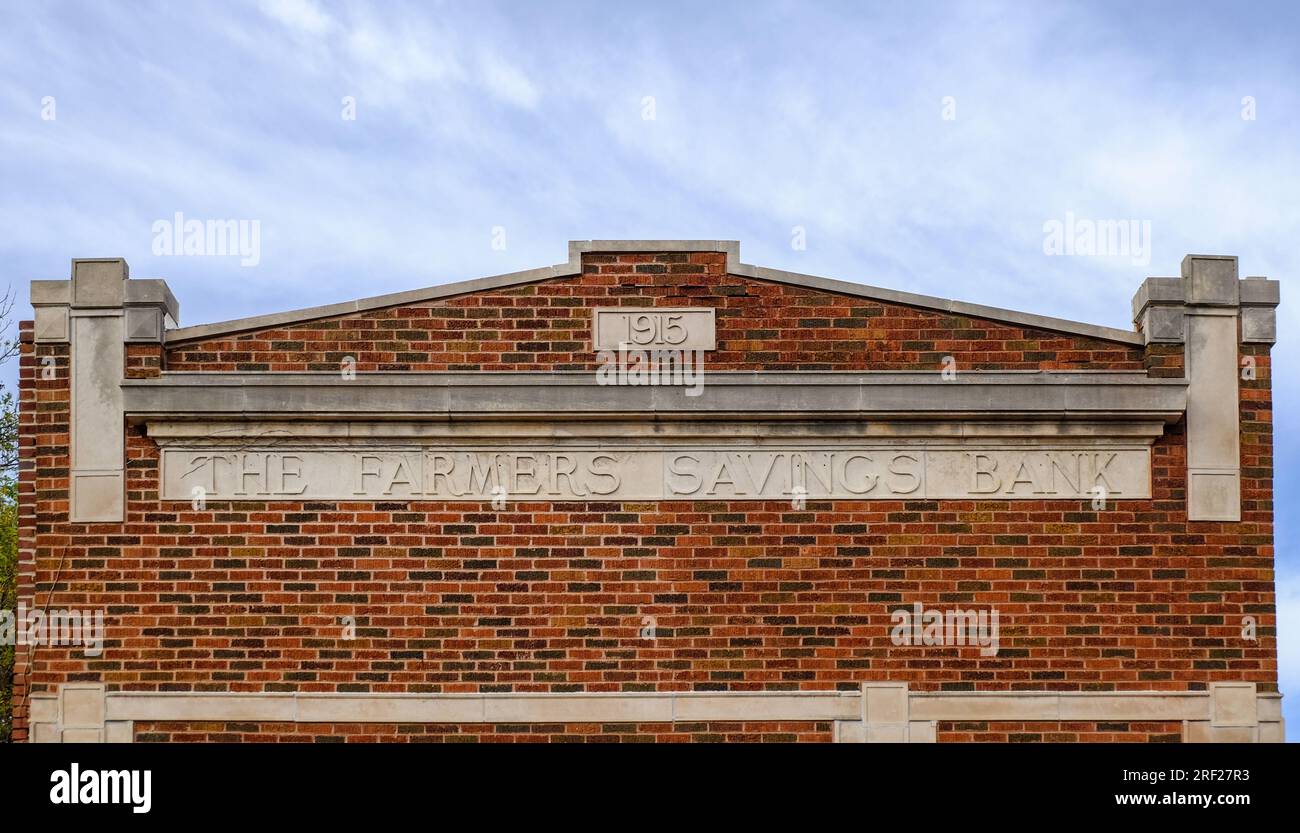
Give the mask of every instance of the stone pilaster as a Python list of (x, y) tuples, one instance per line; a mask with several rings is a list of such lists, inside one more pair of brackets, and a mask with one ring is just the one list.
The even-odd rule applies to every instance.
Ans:
[(1187, 499), (1189, 521), (1238, 521), (1241, 517), (1240, 408), (1238, 383), (1241, 367), (1238, 343), (1273, 343), (1276, 337), (1275, 310), (1279, 297), (1277, 282), (1261, 278), (1238, 279), (1237, 258), (1229, 256), (1189, 255), (1183, 259), (1180, 278), (1147, 278), (1133, 300), (1134, 317), (1147, 343), (1184, 343), (1185, 374), (1188, 381), (1187, 426)]
[(71, 360), (70, 471), (69, 496), (70, 520), (77, 522), (122, 522), (125, 511), (124, 403), (120, 385), (125, 375), (125, 342), (162, 342), (166, 327), (175, 326), (179, 308), (163, 280), (131, 281), (125, 259), (108, 259), (73, 259), (70, 281), (32, 281), (31, 298), (35, 313), (35, 339), (37, 343), (69, 343)]

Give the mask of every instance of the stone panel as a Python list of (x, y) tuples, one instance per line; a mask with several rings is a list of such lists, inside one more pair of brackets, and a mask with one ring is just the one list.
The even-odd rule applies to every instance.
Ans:
[(65, 343), (70, 339), (69, 312), (68, 307), (40, 307), (35, 309), (35, 322), (34, 331), (36, 340), (41, 343)]
[(592, 336), (593, 348), (597, 350), (640, 349), (712, 350), (717, 347), (714, 310), (697, 308), (647, 308), (616, 307), (593, 309)]
[(1240, 453), (1237, 344), (1237, 320), (1235, 315), (1201, 311), (1188, 315), (1187, 374), (1189, 380), (1187, 413), (1188, 507), (1188, 520), (1236, 521), (1240, 519)]
[(433, 446), (406, 448), (358, 448), (278, 447), (266, 442), (262, 447), (235, 449), (167, 446), (163, 451), (163, 497), (170, 500), (252, 500), (283, 499), (390, 500), (394, 499), (551, 500), (653, 499), (658, 500), (971, 498), (1021, 500), (1106, 497), (1116, 499), (1150, 497), (1150, 461), (1147, 446), (1011, 448), (987, 446), (943, 447), (906, 445), (742, 448), (700, 447), (649, 448), (560, 446), (527, 448)]

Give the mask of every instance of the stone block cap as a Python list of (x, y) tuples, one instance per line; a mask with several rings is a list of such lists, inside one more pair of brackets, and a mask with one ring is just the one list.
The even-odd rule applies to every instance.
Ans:
[(106, 308), (121, 307), (125, 296), (125, 283), (129, 277), (129, 268), (124, 258), (106, 258), (102, 259), (72, 259), (72, 308)]
[(1242, 343), (1274, 343), (1276, 339), (1276, 308), (1280, 302), (1280, 286), (1278, 281), (1256, 276), (1239, 279), (1237, 258), (1232, 256), (1208, 255), (1188, 255), (1182, 260), (1180, 277), (1150, 277), (1145, 280), (1133, 297), (1132, 308), (1134, 321), (1146, 341), (1180, 343), (1185, 340), (1185, 316), (1198, 308), (1202, 314), (1214, 313), (1216, 308), (1224, 314), (1240, 314), (1240, 339)]

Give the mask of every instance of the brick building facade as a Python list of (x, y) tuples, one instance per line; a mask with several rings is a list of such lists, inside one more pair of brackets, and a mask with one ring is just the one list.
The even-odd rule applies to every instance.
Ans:
[(727, 241), (578, 241), (558, 266), (312, 309), (182, 328), (177, 304), (163, 281), (130, 279), (122, 260), (74, 260), (71, 280), (33, 282), (34, 320), (21, 327), (20, 603), (30, 610), (103, 611), (102, 651), (46, 643), (19, 648), (15, 734), (30, 741), (309, 740), (1269, 741), (1282, 739), (1275, 625), (1270, 367), (1277, 282), (1237, 276), (1236, 258), (1188, 256), (1179, 276), (1142, 282), (1127, 331), (754, 267)]

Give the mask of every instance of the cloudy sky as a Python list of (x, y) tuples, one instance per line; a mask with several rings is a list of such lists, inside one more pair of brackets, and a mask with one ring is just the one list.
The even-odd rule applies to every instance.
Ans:
[[(1300, 727), (1300, 584), (1296, 369), (1300, 306), (1289, 302), (1292, 276), (1300, 274), (1300, 5), (1169, 3), (640, 3), (357, 3), (316, 0), (225, 2), (5, 2), (0, 8), (0, 256), (25, 318), (28, 280), (67, 277), (71, 257), (126, 256), (134, 277), (164, 277), (182, 302), (182, 323), (191, 325), (562, 262), (569, 238), (720, 238), (740, 240), (745, 262), (1128, 328), (1130, 299), (1144, 276), (1174, 275), (1187, 252), (1239, 255), (1242, 273), (1283, 280), (1275, 379), (1279, 597), (1283, 686), (1291, 725)], [(258, 222), (257, 257), (159, 255), (154, 230), (177, 215)], [(1068, 218), (1137, 221), (1142, 248), (1095, 256), (1045, 254), (1045, 224)]]

